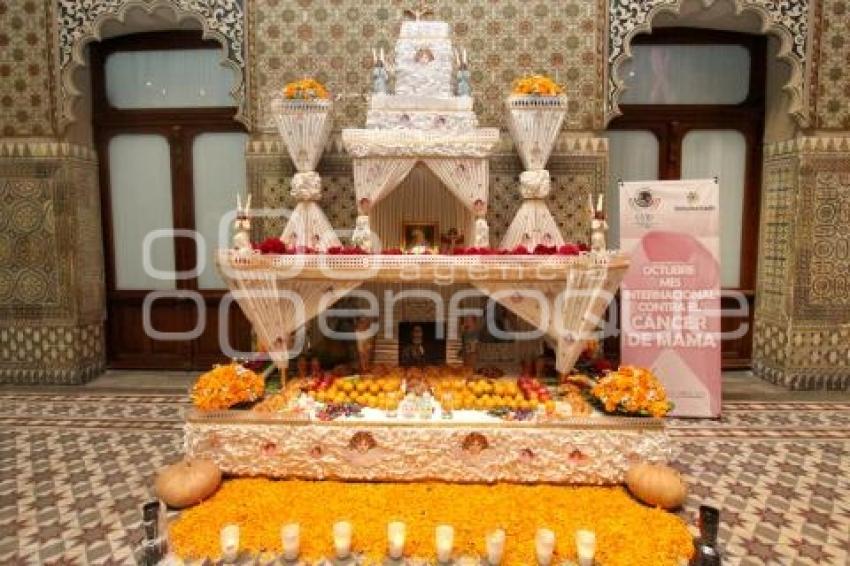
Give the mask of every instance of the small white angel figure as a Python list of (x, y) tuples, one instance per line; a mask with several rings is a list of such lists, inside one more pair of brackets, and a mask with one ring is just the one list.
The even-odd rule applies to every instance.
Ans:
[(460, 54), (456, 49), (455, 52), (455, 57), (457, 66), (456, 79), (456, 96), (472, 96), (471, 77), (471, 73), (469, 69), (466, 49), (464, 48)]
[(373, 47), (372, 51), (373, 57), (372, 82), (372, 94), (388, 94), (389, 86), (388, 87), (389, 76), (387, 66), (385, 62), (384, 51), (382, 47), (380, 51), (380, 56)]
[(489, 235), (489, 227), (485, 218), (484, 217), (480, 217), (475, 220), (474, 239), (474, 246), (478, 248), (487, 248), (490, 246)]
[(589, 195), (589, 208), (591, 216), (591, 250), (594, 252), (602, 252), (607, 250), (606, 238), (608, 229), (608, 224), (606, 220), (603, 205), (604, 199), (604, 195), (600, 194), (597, 201), (596, 207), (594, 207), (592, 195)]
[(251, 229), (250, 213), (251, 195), (248, 195), (244, 209), (242, 208), (241, 197), (237, 193), (237, 204), (236, 217), (234, 223), (234, 231), (232, 241), (233, 246), (241, 256), (250, 256), (253, 252), (253, 248), (250, 235)]
[(356, 219), (356, 223), (355, 228), (352, 234), (352, 244), (357, 247), (368, 253), (372, 251), (373, 245), (371, 228), (370, 228), (368, 215), (359, 215)]

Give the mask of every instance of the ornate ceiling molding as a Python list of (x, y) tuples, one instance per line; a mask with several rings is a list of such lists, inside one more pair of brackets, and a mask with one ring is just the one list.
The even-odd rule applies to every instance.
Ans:
[(236, 119), (248, 125), (245, 71), (245, 15), (244, 0), (56, 0), (57, 46), (59, 81), (58, 121), (60, 132), (77, 119), (74, 110), (75, 102), (82, 94), (73, 77), (76, 70), (87, 65), (85, 50), (87, 43), (102, 40), (101, 30), (106, 22), (115, 21), (124, 24), (129, 11), (140, 9), (150, 14), (164, 7), (173, 13), (175, 23), (188, 18), (198, 21), (202, 28), (204, 38), (217, 40), (222, 46), (222, 65), (232, 70), (237, 78), (231, 92), (237, 107)]
[[(790, 96), (790, 112), (802, 127), (809, 126), (809, 88), (808, 73), (812, 56), (808, 51), (811, 44), (810, 7), (814, 0), (732, 0), (735, 15), (739, 15), (746, 10), (755, 12), (761, 20), (761, 33), (775, 35), (781, 41), (778, 58), (790, 65), (791, 73), (789, 81), (783, 88)], [(623, 81), (618, 78), (619, 67), (631, 57), (631, 41), (638, 34), (652, 32), (652, 20), (662, 11), (679, 15), (683, 0), (610, 0), (608, 12), (609, 34), (607, 48), (606, 81), (607, 90), (604, 119), (606, 124), (621, 113), (619, 109), (619, 99), (625, 89)], [(708, 8), (720, 0), (702, 0), (703, 7)]]

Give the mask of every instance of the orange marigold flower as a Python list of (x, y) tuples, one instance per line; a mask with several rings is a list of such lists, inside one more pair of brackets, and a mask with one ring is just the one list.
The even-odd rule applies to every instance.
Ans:
[(288, 83), (284, 88), (284, 97), (288, 99), (330, 99), (329, 92), (323, 84), (312, 78), (306, 78)]
[(218, 365), (208, 372), (201, 375), (195, 383), (192, 389), (191, 396), (193, 403), (197, 408), (204, 410), (219, 410), (226, 409), (240, 403), (254, 401), (262, 397), (264, 393), (264, 379), (254, 372), (236, 363), (224, 365)]

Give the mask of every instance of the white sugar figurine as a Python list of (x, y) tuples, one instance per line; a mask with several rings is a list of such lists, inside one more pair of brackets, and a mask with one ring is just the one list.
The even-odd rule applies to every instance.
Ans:
[(596, 207), (594, 207), (592, 195), (589, 195), (589, 206), (591, 217), (591, 250), (595, 252), (603, 252), (607, 250), (607, 243), (606, 241), (608, 228), (608, 224), (605, 218), (604, 210), (603, 206), (604, 202), (604, 195), (600, 194), (597, 201)]
[(250, 233), (251, 228), (250, 217), (251, 195), (248, 195), (244, 210), (242, 207), (240, 195), (237, 193), (237, 203), (236, 218), (234, 223), (233, 246), (241, 256), (248, 256), (252, 254), (253, 250)]

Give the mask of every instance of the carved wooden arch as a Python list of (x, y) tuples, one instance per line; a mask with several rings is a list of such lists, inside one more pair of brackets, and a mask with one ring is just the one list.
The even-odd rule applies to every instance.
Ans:
[(74, 71), (86, 66), (85, 48), (89, 43), (102, 40), (102, 27), (108, 22), (126, 23), (127, 14), (133, 10), (141, 10), (149, 14), (161, 9), (166, 9), (174, 14), (174, 24), (189, 18), (197, 21), (201, 26), (203, 38), (216, 40), (222, 47), (221, 65), (233, 71), (236, 79), (231, 91), (237, 110), (235, 119), (250, 127), (247, 105), (247, 84), (245, 78), (245, 39), (244, 34), (245, 18), (243, 0), (216, 0), (201, 2), (194, 0), (100, 0), (96, 2), (80, 2), (76, 0), (58, 0), (56, 7), (58, 66), (59, 82), (57, 112), (57, 124), (60, 132), (77, 119), (74, 108), (76, 102), (83, 94), (74, 81)]
[[(761, 22), (760, 33), (773, 35), (781, 41), (777, 58), (790, 66), (791, 74), (788, 82), (782, 89), (788, 93), (790, 101), (789, 111), (801, 127), (808, 127), (810, 123), (809, 87), (810, 55), (807, 51), (812, 43), (810, 36), (810, 11), (813, 7), (812, 0), (731, 0), (735, 17), (746, 11), (755, 12)], [(625, 89), (623, 81), (619, 79), (618, 72), (621, 65), (631, 57), (631, 41), (638, 34), (651, 33), (654, 17), (663, 12), (679, 15), (684, 0), (610, 0), (608, 17), (609, 37), (607, 46), (605, 124), (620, 114), (619, 100)], [(707, 9), (720, 0), (701, 0), (703, 7)]]

